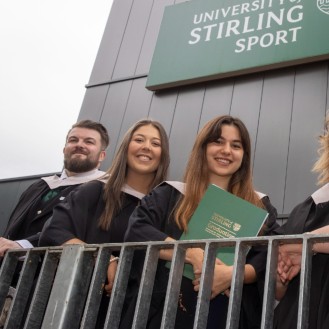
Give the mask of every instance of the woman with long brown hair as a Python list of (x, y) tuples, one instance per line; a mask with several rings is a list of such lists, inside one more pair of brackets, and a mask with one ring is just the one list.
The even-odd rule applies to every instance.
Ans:
[[(183, 183), (174, 182), (167, 182), (156, 188), (141, 201), (141, 205), (134, 211), (130, 219), (125, 241), (167, 241), (178, 240), (183, 232), (187, 230), (188, 223), (197, 207), (209, 184), (214, 184), (239, 197), (259, 207), (264, 208), (270, 213), (262, 232), (267, 235), (276, 225), (276, 211), (269, 201), (268, 197), (255, 191), (252, 183), (251, 166), (251, 148), (248, 130), (240, 119), (226, 115), (215, 118), (207, 123), (198, 134), (188, 161), (184, 176)], [(208, 319), (208, 328), (225, 328), (228, 301), (228, 297), (221, 293), (230, 289), (233, 267), (224, 264), (219, 261), (215, 264), (212, 298)], [(165, 262), (172, 259), (172, 249), (160, 250), (160, 260), (157, 272), (157, 277), (153, 293), (151, 311), (149, 315), (148, 328), (159, 328), (166, 289), (168, 270), (165, 266)], [(175, 328), (192, 328), (196, 303), (198, 286), (198, 280), (192, 281), (182, 277), (181, 296), (177, 312)], [(254, 283), (265, 267), (264, 253), (250, 251), (245, 268), (244, 283)], [(191, 263), (195, 274), (200, 275), (203, 261), (203, 251), (199, 248), (188, 248), (186, 254), (186, 263)], [(128, 328), (129, 324), (123, 324), (122, 328)]]

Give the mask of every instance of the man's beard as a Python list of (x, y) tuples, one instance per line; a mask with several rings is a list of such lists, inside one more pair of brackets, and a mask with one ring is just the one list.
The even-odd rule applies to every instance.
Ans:
[(98, 161), (92, 161), (91, 159), (87, 158), (83, 160), (82, 160), (78, 158), (70, 158), (68, 159), (64, 159), (64, 168), (70, 172), (79, 173), (87, 172), (97, 168), (98, 164)]

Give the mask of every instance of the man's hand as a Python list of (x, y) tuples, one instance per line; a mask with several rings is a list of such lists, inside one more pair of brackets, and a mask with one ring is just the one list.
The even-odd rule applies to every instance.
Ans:
[(20, 249), (22, 248), (17, 242), (0, 237), (0, 257), (4, 257), (5, 253), (10, 249)]

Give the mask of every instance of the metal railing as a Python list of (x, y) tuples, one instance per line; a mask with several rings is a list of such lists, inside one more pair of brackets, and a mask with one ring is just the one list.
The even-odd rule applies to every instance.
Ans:
[(0, 311), (4, 307), (10, 288), (15, 280), (15, 289), (4, 327), (5, 329), (29, 328), (55, 329), (95, 328), (110, 256), (114, 251), (120, 251), (120, 258), (105, 320), (104, 328), (118, 329), (130, 272), (132, 268), (134, 250), (145, 250), (146, 254), (134, 319), (132, 328), (145, 328), (157, 266), (160, 249), (173, 249), (174, 254), (170, 271), (161, 328), (174, 328), (175, 319), (179, 296), (186, 249), (190, 247), (201, 247), (205, 250), (203, 267), (195, 316), (194, 328), (206, 328), (213, 270), (217, 249), (223, 247), (235, 247), (235, 262), (230, 295), (226, 329), (238, 328), (240, 305), (242, 293), (244, 267), (247, 253), (251, 246), (266, 245), (268, 250), (267, 259), (261, 328), (271, 329), (275, 304), (275, 289), (278, 247), (281, 242), (290, 243), (303, 242), (302, 264), (300, 278), (298, 329), (306, 327), (308, 316), (312, 259), (312, 245), (316, 242), (329, 241), (329, 236), (315, 235), (296, 235), (292, 236), (260, 237), (254, 238), (193, 241), (185, 241), (169, 243), (157, 242), (92, 245), (70, 245), (63, 247), (37, 248), (26, 250), (8, 251), (3, 260), (0, 271)]

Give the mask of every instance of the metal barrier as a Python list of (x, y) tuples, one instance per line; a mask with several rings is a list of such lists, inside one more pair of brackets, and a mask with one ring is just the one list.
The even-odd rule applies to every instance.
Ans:
[(4, 328), (9, 329), (25, 328), (60, 329), (86, 328), (91, 329), (95, 327), (110, 256), (115, 251), (120, 251), (120, 259), (105, 321), (104, 328), (118, 328), (133, 258), (134, 250), (146, 250), (146, 255), (134, 320), (132, 328), (145, 328), (160, 248), (170, 248), (174, 250), (161, 327), (168, 329), (173, 328), (178, 302), (186, 249), (190, 247), (201, 247), (205, 249), (203, 268), (195, 317), (194, 328), (205, 328), (206, 326), (216, 252), (217, 248), (235, 246), (235, 258), (226, 329), (238, 328), (243, 282), (243, 271), (247, 253), (251, 246), (260, 245), (268, 245), (267, 264), (261, 328), (271, 329), (275, 304), (275, 288), (278, 246), (283, 241), (287, 243), (303, 242), (303, 252), (300, 284), (298, 329), (302, 328), (308, 317), (312, 258), (312, 245), (316, 242), (329, 241), (329, 236), (296, 235), (292, 236), (260, 237), (256, 238), (190, 241), (167, 243), (158, 242), (91, 245), (69, 245), (64, 247), (38, 248), (27, 250), (9, 251), (4, 258), (0, 270), (0, 310), (2, 310), (11, 285), (16, 280), (16, 289), (9, 310)]

